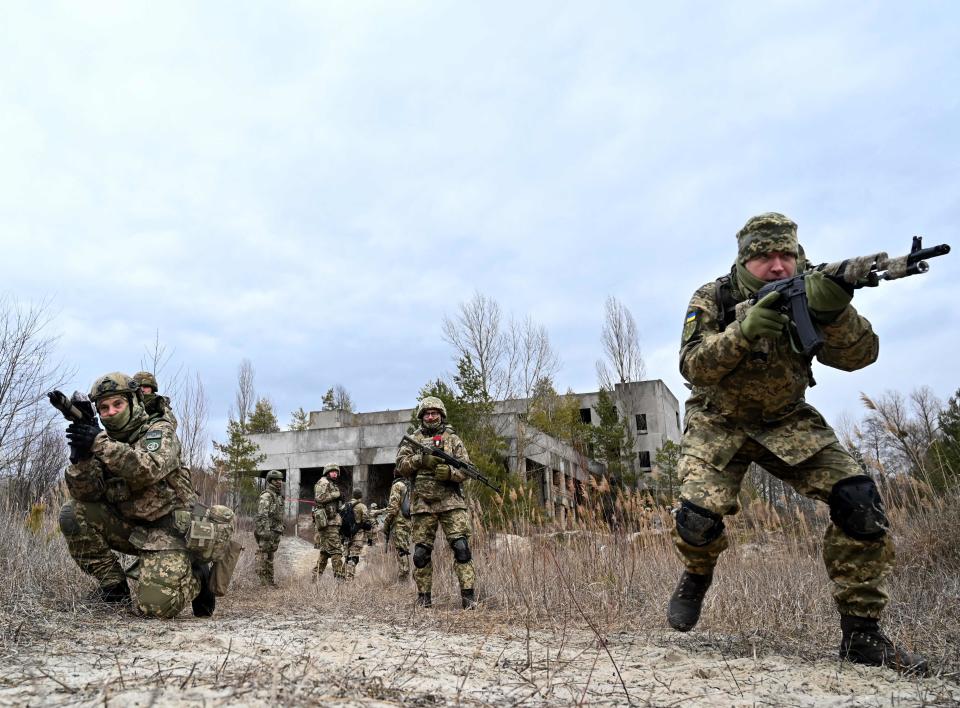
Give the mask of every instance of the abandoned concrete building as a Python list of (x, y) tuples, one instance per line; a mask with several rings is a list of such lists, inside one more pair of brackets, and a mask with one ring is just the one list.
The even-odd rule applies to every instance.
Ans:
[[(259, 476), (274, 468), (285, 472), (286, 516), (296, 517), (311, 510), (312, 490), (325, 465), (333, 463), (341, 467), (340, 488), (346, 498), (352, 489), (361, 489), (367, 502), (386, 503), (393, 476), (394, 463), (400, 438), (410, 430), (413, 408), (363, 413), (350, 413), (342, 411), (314, 411), (309, 414), (308, 430), (249, 435), (266, 457), (260, 464)], [(536, 429), (525, 421), (523, 400), (497, 402), (494, 417), (498, 432), (509, 444), (509, 468), (526, 479), (538, 483), (541, 501), (550, 516), (561, 522), (575, 509), (582, 486), (589, 478), (602, 476), (606, 470), (603, 464), (581, 454), (571, 446)], [(679, 442), (681, 429), (679, 402), (662, 380), (650, 380), (617, 385), (614, 397), (622, 420), (628, 424), (633, 443), (633, 454), (642, 487), (644, 475), (650, 472), (655, 453), (667, 440)], [(581, 421), (595, 425), (599, 423), (596, 407), (600, 392), (575, 394), (579, 400)]]

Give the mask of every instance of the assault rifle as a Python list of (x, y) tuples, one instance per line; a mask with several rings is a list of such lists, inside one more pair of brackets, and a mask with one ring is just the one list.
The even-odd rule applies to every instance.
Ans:
[(435, 448), (424, 444), (405, 434), (402, 439), (401, 444), (405, 443), (411, 445), (422, 454), (427, 454), (434, 455), (450, 466), (459, 469), (470, 478), (480, 482), (494, 491), (498, 494), (502, 494), (502, 490), (491, 482), (474, 466), (469, 463), (462, 461), (440, 449)]
[[(54, 390), (47, 395), (52, 406), (59, 410), (66, 419), (72, 423), (81, 422), (96, 423), (96, 414), (92, 403), (86, 394), (76, 390), (69, 399), (65, 394), (58, 390)], [(72, 451), (69, 459), (72, 464), (76, 464), (79, 460)]]
[(876, 287), (882, 280), (893, 280), (924, 273), (930, 269), (926, 259), (945, 255), (950, 252), (950, 246), (944, 243), (924, 249), (921, 236), (914, 236), (910, 253), (904, 256), (890, 258), (885, 251), (827, 264), (821, 264), (805, 272), (786, 279), (770, 282), (763, 286), (750, 301), (755, 303), (772, 292), (780, 293), (778, 310), (790, 317), (788, 332), (793, 350), (808, 356), (814, 356), (823, 345), (824, 339), (822, 332), (812, 319), (806, 296), (805, 277), (819, 271), (848, 291), (868, 287)]

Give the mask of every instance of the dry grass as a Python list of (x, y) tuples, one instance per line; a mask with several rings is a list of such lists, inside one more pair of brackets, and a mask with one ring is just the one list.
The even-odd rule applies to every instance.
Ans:
[[(499, 634), (547, 633), (561, 649), (572, 631), (594, 633), (598, 649), (606, 648), (608, 638), (628, 633), (635, 641), (722, 652), (725, 657), (761, 657), (772, 653), (812, 660), (835, 656), (839, 638), (838, 621), (820, 556), (820, 539), (826, 519), (822, 509), (811, 517), (783, 515), (755, 503), (729, 524), (732, 548), (723, 556), (697, 632), (686, 635), (665, 634), (665, 603), (681, 570), (668, 533), (671, 522), (667, 511), (646, 509), (639, 497), (620, 500), (624, 530), (614, 533), (593, 516), (561, 532), (518, 522), (510, 535), (478, 527), (473, 543), (482, 609), (476, 612), (450, 611), (460, 606), (449, 549), (440, 542), (434, 554), (435, 612), (413, 611), (413, 583), (401, 588), (395, 583), (393, 558), (372, 547), (354, 584), (336, 585), (326, 578), (319, 586), (280, 571), (282, 588), (264, 595), (256, 580), (249, 549), (242, 557), (231, 593), (221, 604), (232, 617), (268, 612), (281, 619), (315, 611), (346, 619), (390, 623), (410, 629), (470, 634), (481, 638)], [(960, 496), (956, 492), (906, 503), (891, 509), (899, 560), (889, 582), (891, 601), (883, 627), (896, 640), (927, 655), (943, 677), (954, 682), (960, 671), (960, 559), (950, 509), (960, 508)], [(0, 508), (0, 569), (8, 585), (0, 597), (0, 647), (12, 648), (48, 637), (58, 622), (74, 622), (91, 612), (80, 600), (94, 586), (74, 565), (56, 528), (55, 507), (32, 520)], [(247, 549), (255, 547), (251, 537), (243, 532)]]

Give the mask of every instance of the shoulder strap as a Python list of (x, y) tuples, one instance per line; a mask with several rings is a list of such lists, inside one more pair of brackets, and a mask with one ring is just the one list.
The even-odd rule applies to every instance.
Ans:
[(716, 279), (715, 284), (715, 300), (717, 308), (717, 319), (719, 330), (722, 332), (729, 323), (734, 321), (736, 316), (735, 311), (738, 301), (734, 294), (730, 275), (726, 274)]

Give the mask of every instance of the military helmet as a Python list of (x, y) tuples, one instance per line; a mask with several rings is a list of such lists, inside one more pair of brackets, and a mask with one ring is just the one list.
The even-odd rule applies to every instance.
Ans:
[(154, 393), (158, 393), (159, 391), (157, 380), (153, 373), (146, 371), (141, 371), (133, 376), (133, 380), (137, 383), (138, 386), (142, 386), (146, 385), (152, 387)]
[(446, 420), (447, 412), (443, 401), (437, 397), (433, 396), (427, 396), (420, 401), (417, 408), (416, 415), (421, 421), (426, 410), (431, 409), (437, 409), (440, 411), (442, 420)]
[(352, 497), (355, 499), (362, 499), (363, 494), (361, 490), (359, 489), (354, 489), (352, 493)]
[(326, 475), (333, 471), (339, 472), (340, 470), (339, 466), (335, 464), (327, 464), (323, 469), (323, 475)]
[(375, 502), (371, 502), (370, 507), (371, 510), (377, 509), (378, 507), (377, 503)]
[(267, 473), (266, 478), (267, 482), (275, 480), (283, 480), (283, 473), (279, 470), (272, 470)]
[(139, 385), (135, 380), (120, 372), (113, 372), (103, 375), (95, 380), (90, 390), (89, 397), (92, 401), (96, 402), (103, 398), (116, 395), (130, 395), (139, 394)]

